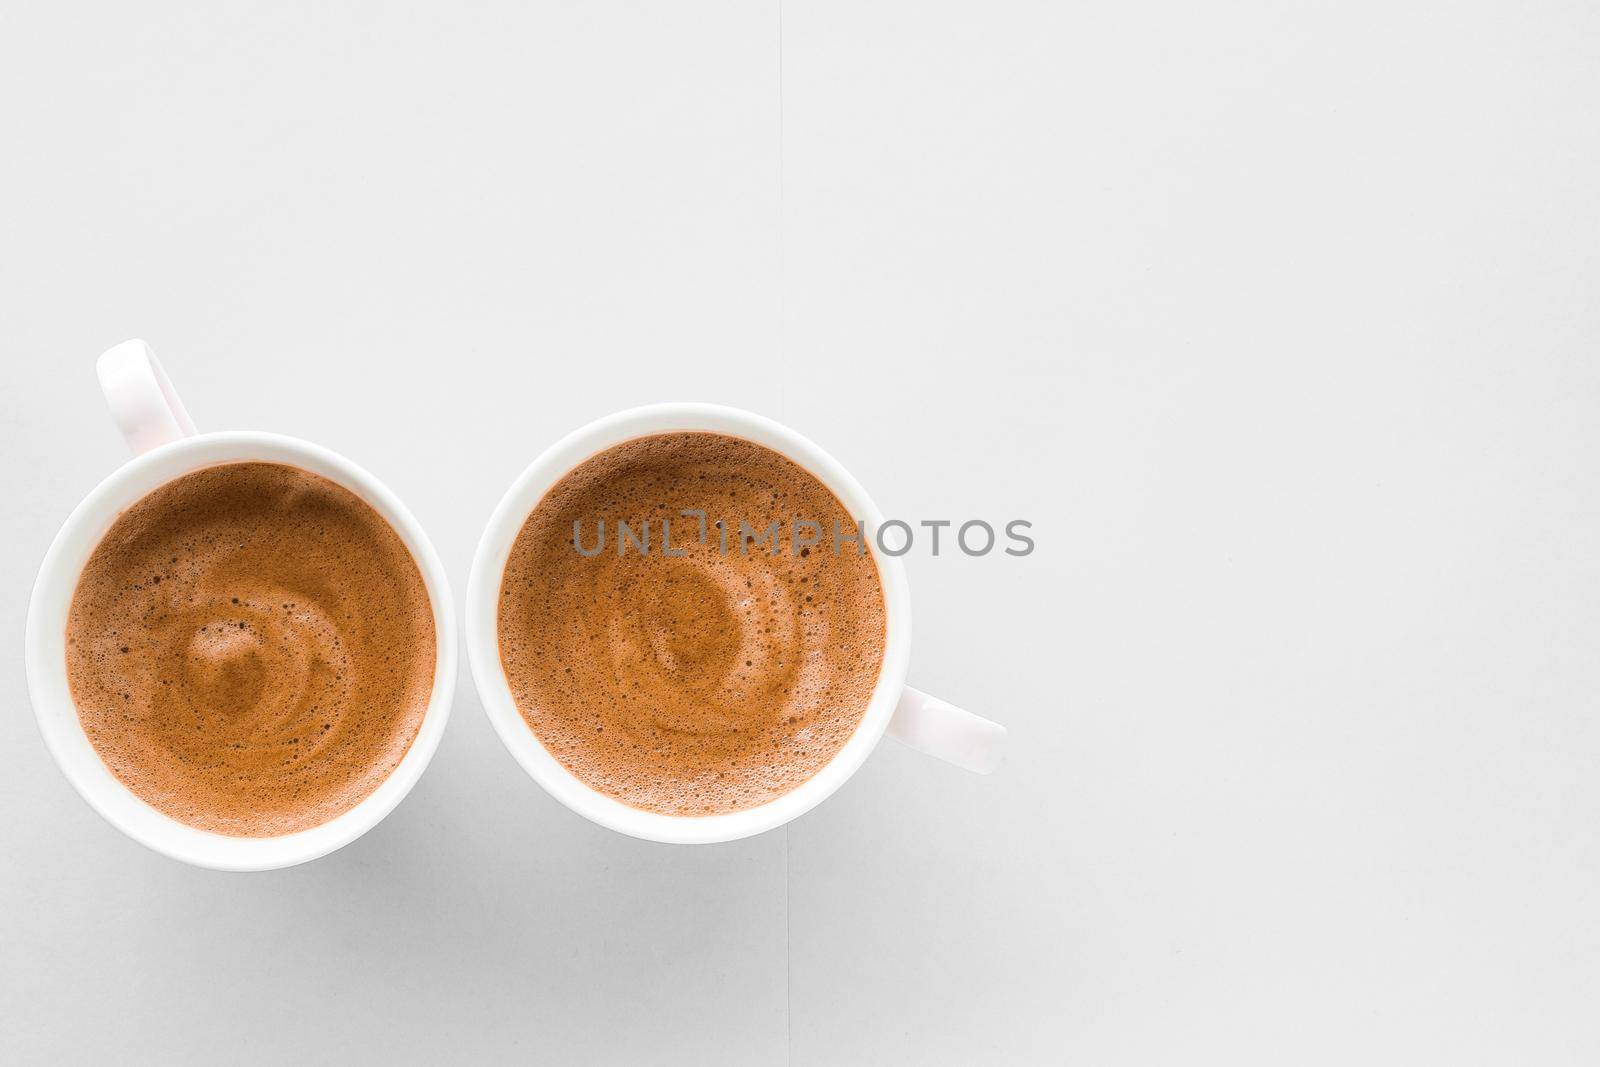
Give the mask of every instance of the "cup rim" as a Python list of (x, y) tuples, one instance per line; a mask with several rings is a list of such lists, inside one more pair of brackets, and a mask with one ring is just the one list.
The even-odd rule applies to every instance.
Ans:
[(697, 844), (732, 841), (774, 829), (802, 815), (834, 793), (860, 767), (884, 735), (904, 685), (911, 638), (911, 613), (905, 569), (899, 558), (872, 549), (885, 601), (885, 643), (883, 661), (868, 706), (851, 737), (832, 759), (801, 785), (759, 806), (728, 813), (700, 816), (670, 815), (631, 807), (584, 784), (544, 748), (517, 708), (499, 658), (498, 596), (512, 545), (529, 514), (551, 487), (580, 463), (607, 448), (641, 436), (672, 432), (716, 432), (752, 441), (785, 455), (823, 482), (853, 518), (872, 531), (882, 527), (882, 515), (860, 484), (829, 454), (801, 434), (769, 418), (736, 408), (704, 403), (663, 403), (623, 410), (581, 426), (550, 446), (517, 477), (493, 511), (476, 550), (467, 588), (465, 630), (467, 659), (485, 712), (505, 747), (536, 782), (566, 807), (600, 825), (637, 838), (667, 843)]
[[(431, 761), (447, 724), (455, 689), (458, 645), (454, 604), (446, 573), (424, 529), (394, 493), (361, 466), (326, 448), (294, 437), (257, 431), (225, 431), (187, 436), (138, 455), (106, 476), (70, 513), (44, 556), (31, 593), (25, 633), (25, 657), (30, 696), (39, 730), (48, 750), (77, 793), (113, 827), (152, 850), (198, 867), (229, 871), (262, 871), (302, 864), (349, 844), (383, 820), (411, 790)], [(90, 554), (120, 513), (159, 486), (195, 470), (230, 462), (278, 462), (316, 473), (355, 493), (385, 519), (401, 538), (421, 572), (433, 611), (436, 641), (434, 682), (425, 715), (404, 757), (378, 788), (353, 808), (318, 826), (275, 837), (237, 837), (210, 832), (181, 823), (146, 803), (111, 773), (88, 741), (67, 684), (65, 656), (65, 622), (80, 573)]]

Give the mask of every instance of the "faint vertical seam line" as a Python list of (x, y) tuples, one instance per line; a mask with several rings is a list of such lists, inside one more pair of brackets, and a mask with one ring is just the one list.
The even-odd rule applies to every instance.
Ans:
[[(787, 387), (788, 370), (785, 358), (786, 298), (785, 194), (784, 185), (784, 97), (783, 0), (777, 0), (777, 197), (778, 314), (777, 333), (779, 365), (784, 368), (785, 383)], [(791, 905), (790, 826), (784, 826), (785, 907), (785, 1064), (792, 1067), (793, 1058)], [(786, 394), (783, 402), (788, 406), (789, 399)]]
[(789, 371), (784, 359), (786, 343), (786, 263), (784, 170), (785, 164), (784, 141), (784, 78), (783, 33), (783, 0), (777, 0), (777, 257), (778, 261), (777, 340), (779, 364), (783, 369), (785, 388), (784, 404), (788, 404)]
[(790, 827), (784, 826), (785, 885), (785, 982), (786, 1004), (786, 1064), (792, 1064), (792, 968), (790, 942)]

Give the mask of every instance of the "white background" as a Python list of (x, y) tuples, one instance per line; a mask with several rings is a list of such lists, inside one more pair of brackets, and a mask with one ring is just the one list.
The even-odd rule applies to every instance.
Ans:
[[(12, 1062), (441, 1062), (1297, 1064), (1591, 1064), (1600, 1059), (1600, 718), (1600, 432), (1600, 9), (1589, 3), (892, 3), (728, 3), (7, 4), (0, 18), (0, 599), (0, 1058)], [(234, 877), (181, 867), (121, 837), (80, 802), (44, 752), (27, 705), (20, 638), (33, 571), (67, 511), (124, 456), (92, 381), (95, 355), (135, 334), (156, 346), (203, 429), (274, 429), (334, 447), (388, 481), (430, 531), (460, 594), (480, 527), (510, 480), (560, 433), (621, 407), (672, 398), (731, 402), (786, 421), (836, 454), (892, 516), (1034, 520), (1039, 548), (1029, 559), (908, 556), (917, 614), (912, 681), (1011, 726), (1010, 762), (991, 779), (968, 776), (887, 742), (842, 792), (789, 828), (725, 847), (655, 847), (591, 826), (546, 797), (498, 745), (464, 671), (449, 731), (427, 776), (388, 821), (343, 852), (292, 871)]]

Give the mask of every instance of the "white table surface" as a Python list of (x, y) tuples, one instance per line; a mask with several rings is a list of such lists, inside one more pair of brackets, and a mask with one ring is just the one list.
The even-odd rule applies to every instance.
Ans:
[[(440, 1062), (1298, 1064), (1588, 1063), (1600, 1061), (1600, 716), (1600, 448), (1600, 8), (1585, 3), (875, 3), (728, 3), (9, 4), (0, 18), (0, 597), (0, 814), (0, 1059), (13, 1063)], [(788, 422), (840, 457), (891, 515), (1033, 520), (1039, 548), (1029, 559), (908, 556), (917, 614), (912, 681), (1009, 724), (1014, 748), (1000, 774), (972, 777), (887, 742), (840, 794), (789, 828), (725, 847), (655, 847), (591, 826), (547, 798), (501, 749), (463, 672), (447, 737), (418, 789), (381, 827), (333, 857), (271, 875), (229, 876), (186, 868), (121, 837), (77, 799), (39, 742), (25, 692), (20, 641), (31, 576), (60, 521), (124, 453), (94, 389), (92, 358), (129, 335), (152, 342), (203, 428), (270, 428), (330, 445), (386, 479), (429, 529), (460, 594), (480, 527), (508, 482), (555, 436), (613, 409), (666, 398), (733, 402)]]

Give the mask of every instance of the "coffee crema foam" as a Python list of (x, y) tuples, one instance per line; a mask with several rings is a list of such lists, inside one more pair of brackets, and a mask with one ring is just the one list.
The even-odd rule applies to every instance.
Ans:
[[(513, 543), (500, 590), (498, 628), (501, 662), (518, 709), (542, 745), (584, 783), (633, 807), (674, 815), (707, 815), (741, 810), (769, 802), (809, 780), (845, 745), (866, 711), (881, 668), (885, 642), (885, 605), (872, 555), (819, 550), (771, 555), (766, 545), (738, 545), (740, 519), (759, 531), (776, 521), (854, 522), (823, 482), (783, 455), (751, 442), (715, 433), (693, 432), (645, 436), (608, 449), (578, 465), (541, 498)], [(648, 518), (653, 535), (670, 519), (675, 559), (660, 552), (619, 554), (613, 541), (597, 556), (585, 557), (573, 545), (575, 520), (592, 532), (603, 517), (609, 533), (623, 520), (635, 531)], [(679, 513), (692, 508), (729, 522), (729, 552), (721, 554), (715, 528), (702, 545), (695, 520)]]
[(369, 796), (400, 763), (420, 728), (433, 686), (437, 645), (430, 599), (415, 560), (393, 528), (357, 495), (316, 474), (276, 463), (247, 462), (203, 468), (158, 487), (121, 514), (93, 552), (74, 590), (67, 630), (67, 676), (82, 724), (96, 752), (118, 779), (145, 802), (186, 825), (232, 836), (269, 837), (311, 828), (341, 815)]

